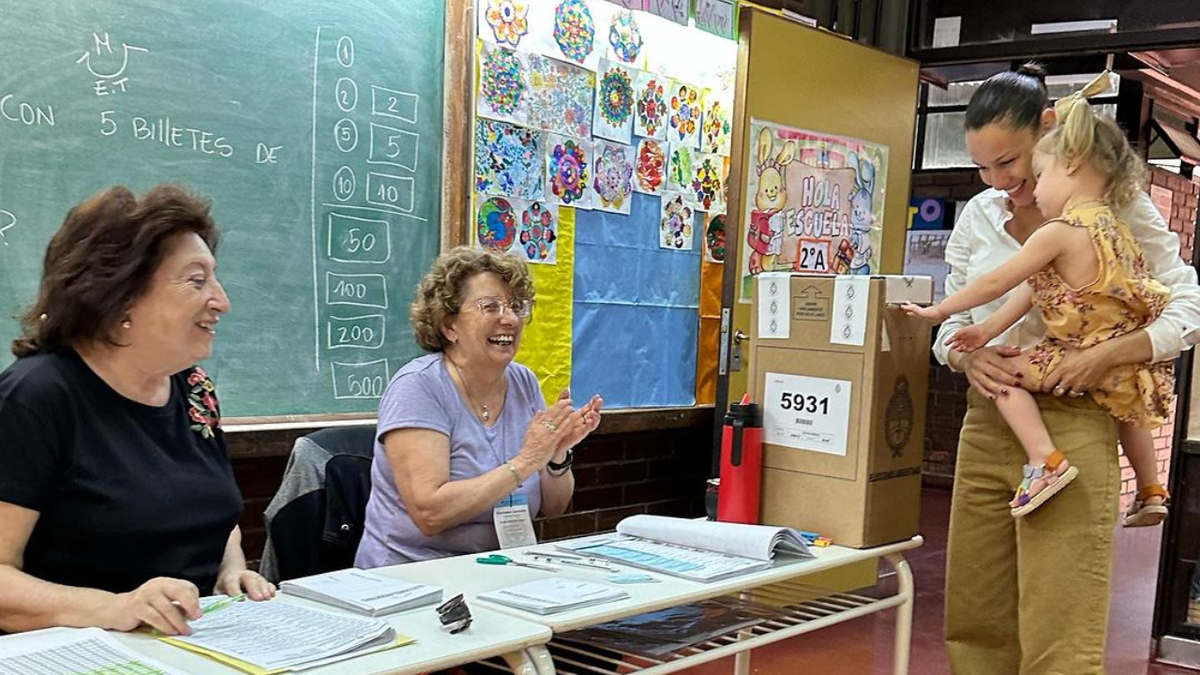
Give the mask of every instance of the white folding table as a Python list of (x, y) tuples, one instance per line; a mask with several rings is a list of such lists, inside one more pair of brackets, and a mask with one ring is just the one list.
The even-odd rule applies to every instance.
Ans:
[[(658, 661), (625, 653), (618, 659), (559, 640), (552, 641), (559, 656), (555, 663), (545, 645), (533, 645), (526, 650), (539, 675), (574, 673), (593, 675), (604, 672), (661, 675), (733, 655), (736, 675), (749, 675), (750, 650), (872, 613), (896, 608), (893, 673), (907, 675), (908, 671), (914, 591), (911, 570), (901, 553), (923, 545), (921, 536), (897, 543), (863, 550), (840, 547), (814, 548), (815, 560), (778, 560), (770, 569), (706, 584), (652, 572), (659, 582), (622, 585), (630, 597), (624, 600), (551, 615), (537, 614), (476, 599), (477, 594), (552, 575), (602, 582), (609, 572), (566, 566), (556, 573), (510, 565), (483, 565), (476, 562), (477, 554), (380, 568), (375, 571), (411, 581), (445, 586), (447, 595), (465, 593), (473, 612), (486, 609), (502, 612), (528, 622), (545, 624), (557, 636), (568, 631), (728, 594), (781, 607), (781, 617), (717, 640), (710, 640)], [(896, 593), (880, 598), (817, 588), (804, 584), (804, 576), (881, 558), (895, 569), (898, 583)], [(553, 543), (507, 550), (501, 553), (518, 561), (531, 560), (524, 555), (527, 550), (552, 551)], [(606, 669), (598, 669), (596, 663), (607, 663)], [(585, 658), (585, 667), (573, 655)], [(626, 571), (639, 571), (613, 563)]]

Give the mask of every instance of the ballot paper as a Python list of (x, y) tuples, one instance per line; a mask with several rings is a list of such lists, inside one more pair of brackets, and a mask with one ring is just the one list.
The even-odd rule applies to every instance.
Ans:
[(558, 577), (546, 577), (514, 586), (478, 594), (480, 599), (541, 614), (557, 613), (625, 599), (629, 597), (625, 591), (608, 585)]
[(51, 628), (0, 637), (0, 675), (63, 675), (135, 673), (139, 675), (184, 675), (182, 672), (138, 653), (120, 643), (117, 639), (98, 628), (75, 629), (71, 628)]
[(254, 602), (250, 601), (236, 602), (190, 623), (193, 633), (188, 636), (162, 637), (165, 642), (200, 653), (250, 673), (264, 673), (313, 667), (413, 642), (411, 638), (399, 635), (387, 622), (307, 607), (276, 599), (272, 601)]
[(409, 582), (365, 570), (351, 568), (285, 581), (280, 584), (281, 592), (373, 616), (388, 614), (429, 604), (441, 603), (444, 588)]

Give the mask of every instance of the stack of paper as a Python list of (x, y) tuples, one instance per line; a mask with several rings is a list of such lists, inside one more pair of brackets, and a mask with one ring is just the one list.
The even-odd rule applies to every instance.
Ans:
[(603, 535), (559, 542), (559, 548), (583, 554), (605, 558), (632, 566), (703, 582), (710, 582), (770, 568), (776, 551), (780, 551), (804, 558), (813, 557), (798, 532), (789, 528), (726, 523), (644, 515), (626, 518), (618, 524), (617, 534)]
[(139, 675), (183, 675), (179, 671), (146, 656), (136, 653), (99, 628), (76, 629), (62, 628), (50, 628), (0, 638), (0, 675), (50, 675), (111, 674), (135, 673)]
[(480, 599), (540, 614), (552, 614), (625, 599), (629, 597), (624, 590), (597, 583), (561, 578), (544, 578), (513, 586), (479, 594)]
[(358, 569), (347, 569), (281, 582), (280, 587), (281, 592), (373, 616), (378, 616), (441, 602), (444, 590), (440, 587), (417, 584)]
[(313, 609), (284, 601), (275, 600), (258, 602), (243, 601), (206, 613), (202, 618), (189, 623), (194, 632), (190, 636), (162, 637), (165, 642), (205, 655), (244, 671), (257, 674), (313, 667), (414, 642), (411, 638), (400, 635), (386, 622)]

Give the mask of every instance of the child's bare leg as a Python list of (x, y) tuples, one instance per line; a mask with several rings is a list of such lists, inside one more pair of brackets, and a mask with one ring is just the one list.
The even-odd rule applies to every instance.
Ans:
[[(1152, 432), (1148, 430), (1139, 428), (1132, 424), (1121, 422), (1119, 426), (1119, 437), (1123, 451), (1135, 473), (1138, 490), (1159, 484), (1157, 465), (1157, 455), (1153, 442)], [(1145, 500), (1146, 504), (1161, 505), (1165, 502), (1162, 496), (1152, 495)]]
[[(1029, 459), (1028, 463), (1035, 466), (1044, 464), (1055, 449), (1040, 413), (1037, 403), (1032, 394), (1024, 389), (1010, 387), (1000, 393), (995, 400), (995, 405), (1024, 448)], [(1019, 361), (1023, 368), (1022, 381), (1028, 381), (1028, 362), (1023, 353)]]
[(1024, 448), (1029, 459), (1028, 463), (1035, 466), (1044, 464), (1055, 449), (1040, 413), (1038, 406), (1032, 394), (1022, 389), (1010, 388), (1007, 392), (998, 396), (995, 402), (997, 408)]
[[(1023, 479), (1010, 503), (1015, 517), (1020, 517), (1035, 509), (1071, 482), (1078, 472), (1062, 454), (1055, 449), (1033, 394), (1022, 388), (1006, 388), (995, 400), (997, 408), (1025, 450), (1028, 458), (1028, 465), (1025, 469)], [(1027, 383), (1031, 381), (1027, 356), (1023, 354), (1018, 360), (1021, 380)]]

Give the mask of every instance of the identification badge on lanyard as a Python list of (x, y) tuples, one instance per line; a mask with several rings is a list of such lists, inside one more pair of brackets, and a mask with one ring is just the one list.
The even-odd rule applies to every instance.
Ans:
[(529, 509), (528, 498), (525, 494), (514, 493), (500, 501), (493, 509), (493, 518), (500, 548), (505, 549), (533, 545), (537, 543)]

